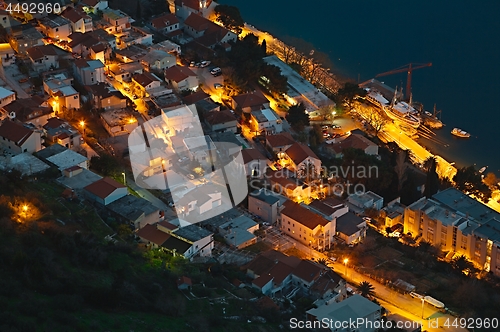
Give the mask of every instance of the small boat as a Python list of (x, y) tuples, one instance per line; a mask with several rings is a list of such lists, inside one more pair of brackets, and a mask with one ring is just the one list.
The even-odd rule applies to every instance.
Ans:
[(471, 136), (470, 133), (467, 132), (459, 128), (454, 128), (451, 132), (451, 134), (457, 136), (457, 137), (468, 138)]
[(485, 167), (480, 168), (478, 172), (481, 174), (484, 173), (484, 172), (487, 168), (487, 166), (483, 166)]

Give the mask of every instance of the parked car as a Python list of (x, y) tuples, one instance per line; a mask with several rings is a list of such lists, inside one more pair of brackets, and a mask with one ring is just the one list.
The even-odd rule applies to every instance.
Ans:
[(200, 67), (203, 68), (204, 68), (210, 65), (211, 63), (211, 61), (203, 61), (200, 63)]
[(187, 177), (192, 180), (195, 178), (193, 174), (188, 174)]
[(196, 65), (195, 61), (191, 61), (189, 65), (191, 67), (195, 67), (195, 63)]
[(213, 68), (210, 72), (211, 74), (215, 76), (216, 75), (222, 72), (221, 69), (222, 68), (217, 67), (215, 68)]
[(219, 83), (214, 83), (214, 88), (217, 89), (223, 89), (223, 85)]

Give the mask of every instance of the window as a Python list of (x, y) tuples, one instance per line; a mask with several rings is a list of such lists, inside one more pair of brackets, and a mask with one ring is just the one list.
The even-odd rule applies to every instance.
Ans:
[(57, 27), (55, 30), (57, 33), (59, 31)]

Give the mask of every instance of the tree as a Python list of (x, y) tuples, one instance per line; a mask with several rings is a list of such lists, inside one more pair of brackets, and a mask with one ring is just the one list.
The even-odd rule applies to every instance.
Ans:
[(387, 118), (384, 117), (380, 112), (375, 110), (376, 109), (372, 109), (372, 111), (367, 114), (367, 119), (368, 123), (372, 126), (375, 131), (376, 135), (381, 131), (387, 122)]
[(491, 197), (491, 189), (483, 182), (480, 174), (475, 170), (474, 166), (473, 166), (459, 168), (453, 179), (455, 183), (456, 188), (466, 193), (471, 194), (480, 199), (484, 202), (488, 202)]
[(489, 171), (483, 180), (484, 183), (492, 189), (494, 189), (497, 187), (500, 180), (498, 179), (494, 173), (490, 172)]
[(371, 297), (375, 294), (373, 285), (365, 280), (358, 285), (358, 289), (363, 297)]
[(403, 185), (407, 178), (408, 163), (407, 162), (407, 151), (403, 150), (397, 154), (397, 156), (395, 170), (397, 176), (398, 182), (398, 192), (402, 189)]
[(290, 107), (290, 108), (286, 117), (287, 121), (295, 128), (301, 130), (305, 127), (303, 126), (308, 126), (309, 124), (309, 116), (306, 112), (305, 110), (305, 106), (301, 103)]
[(263, 39), (261, 43), (261, 46), (262, 52), (264, 56), (267, 55), (267, 43), (265, 39)]
[(429, 167), (427, 171), (425, 187), (424, 194), (427, 198), (429, 198), (438, 192), (440, 184), (439, 176), (438, 175), (436, 170), (437, 168), (437, 162), (435, 158), (430, 156)]
[(234, 32), (239, 35), (242, 31), (245, 22), (241, 16), (239, 9), (237, 7), (228, 5), (217, 5), (214, 10), (217, 16), (216, 21), (224, 25), (228, 29)]
[(279, 94), (283, 94), (287, 92), (288, 86), (287, 77), (281, 75), (281, 70), (276, 66), (268, 64), (264, 64), (262, 67), (261, 76), (266, 78), (259, 81), (266, 87), (267, 87), (270, 92)]
[(464, 274), (469, 275), (475, 270), (473, 263), (464, 255), (460, 255), (460, 256), (454, 258), (451, 263), (454, 270)]
[(364, 89), (360, 88), (358, 84), (353, 83), (349, 82), (346, 82), (343, 87), (338, 90), (336, 95), (336, 99), (337, 103), (346, 105), (349, 111), (352, 109), (354, 100), (359, 97), (364, 97), (368, 93)]
[(327, 266), (327, 260), (324, 258), (319, 258), (317, 261), (318, 263), (322, 265)]

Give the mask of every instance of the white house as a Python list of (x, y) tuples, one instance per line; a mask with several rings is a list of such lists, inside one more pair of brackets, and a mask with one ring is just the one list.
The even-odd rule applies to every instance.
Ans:
[(262, 110), (256, 110), (252, 111), (252, 118), (256, 121), (257, 125), (256, 130), (259, 133), (264, 133), (267, 135), (277, 134), (283, 131), (281, 118), (271, 109), (267, 108)]
[(89, 13), (97, 14), (98, 10), (103, 11), (108, 8), (108, 1), (106, 0), (82, 0), (83, 9), (88, 13)]
[(75, 70), (77, 78), (83, 85), (91, 85), (96, 84), (102, 82), (106, 82), (104, 71), (104, 64), (99, 60), (92, 60), (78, 59), (74, 61), (75, 66)]
[(349, 212), (336, 219), (336, 228), (337, 236), (343, 240), (348, 245), (357, 243), (362, 241), (366, 236), (366, 232), (367, 228), (366, 221), (351, 212)]
[(4, 88), (5, 87), (0, 87), (0, 108), (3, 107), (12, 102), (16, 99), (16, 96), (14, 92)]
[(321, 170), (321, 161), (316, 155), (308, 146), (301, 143), (295, 143), (287, 149), (284, 154), (286, 158), (284, 158), (286, 166), (297, 173), (299, 177), (313, 176), (316, 178), (318, 177)]
[(151, 18), (150, 27), (154, 30), (161, 33), (168, 34), (180, 30), (180, 22), (178, 18), (174, 14), (170, 13), (164, 13), (152, 19)]
[(254, 221), (248, 217), (242, 215), (223, 224), (219, 226), (219, 232), (224, 238), (226, 242), (231, 246), (235, 248), (240, 249), (244, 248), (257, 242), (257, 238), (254, 234), (255, 231), (259, 229), (259, 224)]
[(165, 70), (164, 74), (166, 82), (172, 86), (176, 91), (191, 90), (195, 90), (198, 88), (199, 82), (196, 74), (191, 70), (187, 67), (175, 65)]
[(130, 30), (133, 20), (126, 14), (119, 10), (108, 8), (103, 10), (102, 9), (103, 15), (103, 19), (111, 26), (105, 30), (109, 33), (115, 34), (121, 32), (125, 30)]
[(88, 199), (101, 204), (106, 205), (119, 199), (126, 196), (128, 193), (127, 187), (120, 183), (110, 178), (103, 178), (83, 188)]
[[(312, 323), (318, 324), (323, 321), (330, 322), (363, 322), (362, 324), (356, 325), (354, 329), (359, 332), (373, 332), (378, 331), (379, 322), (381, 318), (382, 307), (376, 304), (364, 297), (358, 294), (356, 294), (337, 303), (326, 303), (316, 308), (311, 309), (306, 312), (308, 320)], [(332, 324), (328, 329), (329, 331), (342, 332), (352, 331), (353, 327), (347, 324), (339, 327)]]
[(147, 71), (155, 71), (159, 72), (168, 68), (172, 67), (176, 65), (176, 57), (173, 55), (166, 52), (162, 50), (157, 50), (153, 49), (148, 52), (142, 59), (141, 57), (141, 63)]
[(171, 232), (172, 237), (182, 240), (190, 244), (190, 248), (183, 253), (184, 257), (190, 259), (198, 255), (202, 257), (209, 257), (212, 255), (212, 251), (214, 247), (213, 233), (209, 232), (209, 231), (194, 224), (179, 228)]
[(134, 129), (138, 127), (138, 122), (134, 114), (130, 110), (126, 109), (110, 109), (100, 114), (101, 120), (104, 127), (109, 134), (114, 137), (115, 136), (127, 135), (131, 133)]
[(288, 201), (283, 204), (284, 208), (281, 212), (281, 223), (280, 227), (283, 232), (298, 241), (308, 246), (322, 250), (329, 249), (334, 242), (334, 238), (336, 233), (336, 222), (328, 220), (320, 215), (313, 212), (307, 208), (291, 201)]
[(61, 171), (62, 171), (71, 167), (77, 166), (83, 169), (88, 169), (88, 165), (89, 161), (87, 157), (83, 156), (83, 155), (72, 150), (66, 148), (64, 151), (54, 154), (46, 158), (45, 160), (57, 167)]
[(243, 149), (241, 152), (246, 171), (247, 177), (257, 178), (261, 178), (265, 175), (266, 171), (267, 165), (271, 163), (268, 159), (261, 154), (259, 150), (255, 149)]
[(48, 16), (39, 20), (39, 24), (43, 32), (46, 36), (56, 40), (68, 40), (68, 36), (72, 33), (71, 28), (70, 21), (62, 16)]
[(204, 185), (192, 190), (175, 201), (175, 208), (178, 215), (183, 218), (190, 216), (190, 219), (194, 219), (196, 215), (202, 215), (219, 206), (222, 204), (222, 193), (215, 187), (211, 185)]
[(19, 154), (24, 152), (33, 153), (42, 149), (42, 141), (40, 132), (31, 129), (20, 123), (9, 120), (5, 120), (0, 126), (0, 146), (11, 154)]
[(279, 213), (283, 203), (288, 200), (284, 197), (273, 192), (263, 188), (264, 189), (257, 190), (253, 192), (248, 195), (248, 208), (251, 213), (257, 215), (264, 221), (268, 223), (273, 224), (277, 222)]
[(237, 132), (237, 120), (234, 114), (229, 110), (222, 111), (215, 111), (209, 112), (205, 116), (205, 121), (209, 126), (212, 131), (220, 133), (228, 131), (235, 133)]
[(161, 79), (152, 73), (146, 72), (140, 74), (136, 74), (132, 77), (132, 81), (135, 83), (137, 90), (139, 96), (144, 97), (151, 95), (154, 91), (159, 89), (161, 85)]
[(376, 210), (381, 210), (383, 206), (383, 197), (371, 191), (367, 191), (369, 192), (364, 192), (359, 194), (355, 193), (348, 196), (348, 201), (354, 209), (359, 209), (361, 213), (366, 209), (372, 208)]
[(83, 11), (79, 10), (76, 8), (70, 7), (68, 6), (60, 15), (65, 18), (70, 22), (71, 29), (72, 33), (77, 32), (85, 33), (93, 30), (92, 18)]
[(51, 68), (57, 69), (59, 66), (58, 60), (58, 56), (55, 49), (55, 46), (51, 45), (44, 45), (42, 46), (35, 46), (31, 48), (27, 49), (27, 53), (32, 63), (34, 69), (38, 72), (48, 71)]

